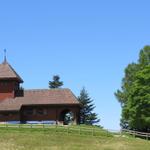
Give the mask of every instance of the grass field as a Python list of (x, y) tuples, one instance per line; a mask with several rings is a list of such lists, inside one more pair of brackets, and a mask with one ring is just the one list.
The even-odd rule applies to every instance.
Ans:
[(55, 129), (39, 129), (31, 128), (33, 129), (15, 128), (0, 128), (0, 150), (150, 150), (150, 141), (134, 138), (126, 136), (122, 137), (118, 136), (114, 136), (111, 134), (102, 134), (102, 136), (98, 136), (98, 137), (87, 134), (79, 135), (78, 133), (74, 132), (68, 134), (67, 132), (58, 132), (57, 133)]

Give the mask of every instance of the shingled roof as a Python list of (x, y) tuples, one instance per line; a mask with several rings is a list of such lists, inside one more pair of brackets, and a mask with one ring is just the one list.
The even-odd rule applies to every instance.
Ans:
[(22, 97), (17, 97), (13, 99), (12, 98), (6, 99), (0, 102), (0, 111), (20, 110), (22, 106), (35, 105), (60, 105), (64, 104), (71, 105), (79, 105), (79, 103), (77, 99), (71, 91), (72, 90), (66, 89), (50, 89), (48, 90), (25, 90), (24, 92), (24, 96)]
[(13, 79), (17, 80), (22, 83), (23, 82), (22, 78), (18, 75), (9, 63), (5, 62), (1, 64), (0, 65), (0, 80), (9, 79)]

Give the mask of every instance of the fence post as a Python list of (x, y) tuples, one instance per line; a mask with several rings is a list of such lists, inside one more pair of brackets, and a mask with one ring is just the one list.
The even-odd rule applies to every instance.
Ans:
[(79, 135), (81, 135), (81, 127), (79, 127)]
[(94, 128), (92, 128), (92, 136), (94, 136)]
[(120, 135), (121, 137), (122, 135), (122, 130), (119, 131)]
[(8, 128), (7, 121), (6, 123), (6, 128)]
[(107, 130), (107, 138), (108, 136), (108, 128)]
[(136, 131), (133, 132), (134, 137), (135, 139)]
[(146, 138), (147, 141), (149, 138), (147, 133)]
[(67, 128), (67, 134), (69, 134), (69, 125)]
[(55, 127), (55, 132), (57, 132), (57, 123)]

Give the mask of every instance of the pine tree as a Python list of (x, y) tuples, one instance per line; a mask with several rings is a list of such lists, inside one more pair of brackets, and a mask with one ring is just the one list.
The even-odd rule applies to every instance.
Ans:
[(59, 75), (54, 75), (53, 77), (53, 81), (49, 81), (49, 88), (61, 88), (59, 87), (63, 86), (63, 82), (59, 80), (61, 79), (60, 78)]
[(92, 124), (97, 123), (101, 120), (99, 118), (98, 120), (97, 114), (93, 112), (93, 111), (95, 107), (93, 103), (93, 101), (89, 96), (86, 90), (84, 89), (86, 88), (83, 88), (80, 93), (80, 97), (79, 95), (78, 100), (80, 102), (82, 106), (80, 107), (82, 107), (80, 111), (80, 124), (94, 125)]

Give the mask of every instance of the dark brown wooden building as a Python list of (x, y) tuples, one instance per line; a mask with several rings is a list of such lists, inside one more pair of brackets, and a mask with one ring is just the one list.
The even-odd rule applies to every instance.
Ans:
[(72, 119), (74, 124), (77, 124), (79, 119), (79, 115), (80, 105), (73, 93), (68, 89), (48, 89), (28, 90), (24, 90), (20, 88), (20, 83), (23, 83), (23, 80), (21, 78), (9, 64), (6, 60), (1, 64), (0, 65), (0, 122), (13, 121), (18, 121), (22, 122), (31, 121), (50, 121), (48, 120), (54, 121), (58, 124), (65, 124), (65, 115), (70, 112), (74, 115)]

